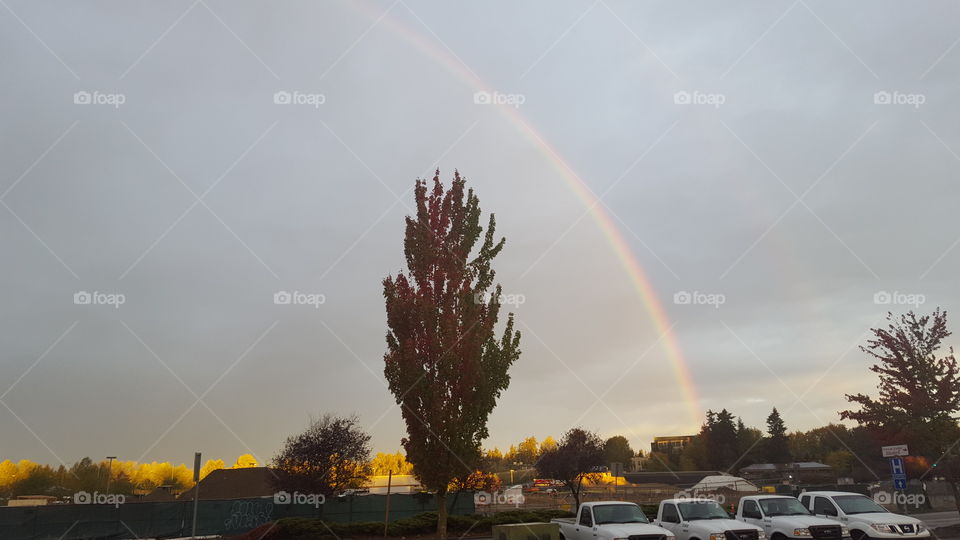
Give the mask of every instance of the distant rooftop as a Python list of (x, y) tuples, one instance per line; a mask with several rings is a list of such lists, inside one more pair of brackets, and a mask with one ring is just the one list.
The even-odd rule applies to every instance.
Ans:
[(832, 469), (832, 466), (817, 462), (793, 462), (791, 463), (778, 463), (780, 464), (766, 463), (754, 464), (740, 469), (741, 472), (762, 472), (782, 470), (797, 470)]

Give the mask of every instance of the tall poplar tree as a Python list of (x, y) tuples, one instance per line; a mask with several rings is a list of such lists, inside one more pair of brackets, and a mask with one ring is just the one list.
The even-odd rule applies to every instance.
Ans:
[(487, 421), (500, 395), (509, 385), (508, 368), (519, 358), (520, 333), (514, 331), (513, 315), (509, 313), (503, 334), (497, 339), (495, 332), (500, 310), (501, 287), (493, 285), (495, 274), (490, 264), (504, 246), (505, 239), (495, 240), (495, 218), (491, 213), (485, 233), (479, 223), (481, 212), (477, 196), (465, 187), (465, 179), (456, 172), (449, 190), (443, 187), (437, 170), (430, 191), (425, 180), (415, 181), (416, 216), (407, 216), (404, 243), (407, 270), (383, 280), (388, 329), (384, 374), (399, 406), (408, 431), (402, 442), (406, 455), (421, 483), (436, 493), (438, 505), (438, 538), (446, 539), (447, 489), (453, 479), (471, 474), (480, 462), (482, 440), (488, 436)]

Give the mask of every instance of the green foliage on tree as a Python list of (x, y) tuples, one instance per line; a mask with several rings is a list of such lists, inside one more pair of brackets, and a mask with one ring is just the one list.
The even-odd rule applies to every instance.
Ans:
[(480, 442), (488, 436), (487, 420), (501, 394), (509, 385), (508, 369), (519, 358), (520, 333), (514, 331), (513, 315), (509, 314), (505, 329), (499, 340), (494, 333), (499, 319), (501, 289), (498, 284), (490, 295), (496, 275), (490, 264), (503, 248), (505, 239), (495, 240), (495, 219), (491, 213), (485, 233), (479, 223), (481, 213), (478, 198), (465, 188), (465, 180), (456, 172), (449, 190), (444, 190), (437, 171), (430, 191), (425, 181), (417, 180), (415, 187), (416, 216), (407, 216), (404, 243), (407, 270), (383, 280), (388, 330), (384, 373), (390, 389), (400, 407), (408, 431), (402, 445), (419, 481), (437, 494), (439, 512), (437, 537), (446, 538), (446, 494), (451, 480), (473, 472), (480, 462)]
[(763, 443), (764, 447), (764, 454), (768, 463), (786, 463), (791, 462), (791, 455), (786, 425), (775, 406), (766, 420), (767, 428), (767, 436)]
[(737, 462), (740, 455), (738, 451), (737, 436), (737, 427), (734, 421), (734, 417), (727, 409), (723, 409), (719, 412), (707, 411), (706, 423), (702, 427), (700, 436), (704, 443), (706, 452), (707, 466), (713, 470), (724, 471), (733, 466)]
[(631, 465), (631, 459), (635, 456), (635, 452), (631, 447), (627, 439), (624, 436), (619, 435), (608, 438), (604, 443), (604, 458), (607, 465), (614, 463), (621, 463), (626, 471)]

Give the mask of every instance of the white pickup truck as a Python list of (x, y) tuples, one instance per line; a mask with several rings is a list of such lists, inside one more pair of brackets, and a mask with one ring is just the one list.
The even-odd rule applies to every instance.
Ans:
[(930, 538), (930, 532), (922, 522), (915, 518), (891, 513), (868, 497), (860, 494), (834, 491), (812, 491), (801, 493), (799, 499), (802, 505), (815, 515), (837, 520), (848, 527), (853, 540), (885, 539), (894, 538)]
[(675, 540), (673, 534), (665, 529), (651, 524), (639, 506), (633, 503), (613, 501), (584, 502), (579, 507), (577, 517), (552, 519), (551, 522), (560, 525), (560, 540)]
[(744, 496), (739, 502), (736, 515), (737, 519), (763, 528), (767, 536), (772, 540), (785, 540), (789, 538), (796, 538), (820, 540), (842, 540), (850, 535), (849, 530), (838, 521), (814, 516), (800, 501), (793, 497), (772, 495)]
[(766, 540), (766, 535), (761, 527), (733, 519), (717, 502), (709, 499), (685, 499), (669, 499), (661, 501), (655, 523), (672, 532), (678, 540)]

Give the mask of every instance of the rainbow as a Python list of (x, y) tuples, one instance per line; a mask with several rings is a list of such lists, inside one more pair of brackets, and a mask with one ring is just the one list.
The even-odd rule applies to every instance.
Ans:
[[(598, 226), (626, 272), (646, 311), (661, 337), (660, 341), (669, 359), (689, 415), (690, 429), (697, 430), (703, 421), (703, 412), (692, 375), (673, 330), (673, 326), (641, 264), (602, 203), (590, 188), (538, 131), (523, 117), (518, 108), (508, 104), (495, 106), (543, 155), (581, 202)], [(474, 91), (495, 91), (463, 62), (436, 36), (429, 40), (389, 13), (376, 11), (364, 1), (346, 3), (376, 24), (389, 28), (393, 33), (442, 66)]]

